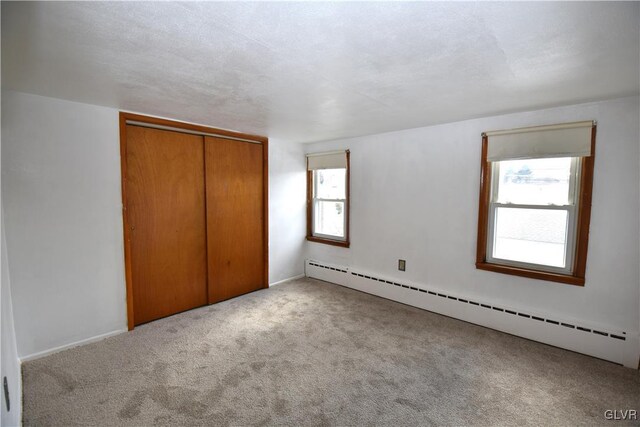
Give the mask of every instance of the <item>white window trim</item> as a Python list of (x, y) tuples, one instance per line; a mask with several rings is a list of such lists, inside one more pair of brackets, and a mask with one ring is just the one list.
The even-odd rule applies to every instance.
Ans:
[[(346, 197), (343, 199), (329, 199), (316, 197), (317, 191), (317, 172), (320, 170), (312, 170), (312, 177), (313, 182), (312, 193), (311, 225), (311, 235), (314, 237), (342, 242), (346, 242), (347, 238), (346, 234), (347, 226), (347, 214), (346, 210), (347, 208)], [(320, 202), (342, 202), (344, 207), (343, 218), (343, 226), (344, 236), (332, 235), (328, 234), (318, 233), (315, 230), (315, 220), (317, 207)], [(346, 168), (336, 168), (337, 169), (345, 169), (345, 197), (346, 195), (346, 186), (348, 177), (346, 172)]]
[[(498, 203), (496, 200), (498, 196), (499, 174), (500, 162), (491, 162), (491, 193), (489, 198), (488, 213), (486, 259), (487, 263), (510, 266), (562, 274), (572, 274), (574, 269), (575, 254), (576, 250), (579, 194), (579, 185), (581, 173), (581, 159), (574, 157), (571, 161), (568, 204), (564, 205), (536, 205), (509, 203)], [(548, 210), (562, 210), (567, 211), (567, 221), (565, 257), (565, 268), (492, 257), (495, 238), (496, 209), (500, 207)]]

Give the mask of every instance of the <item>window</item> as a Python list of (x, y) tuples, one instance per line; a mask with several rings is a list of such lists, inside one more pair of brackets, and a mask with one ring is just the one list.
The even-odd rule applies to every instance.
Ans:
[(481, 186), (476, 267), (480, 269), (578, 285), (584, 285), (590, 212), (595, 136), (595, 126), (592, 121), (494, 132), (483, 134), (482, 182)]
[(307, 156), (307, 239), (311, 241), (346, 247), (349, 247), (349, 150), (331, 153), (311, 154)]

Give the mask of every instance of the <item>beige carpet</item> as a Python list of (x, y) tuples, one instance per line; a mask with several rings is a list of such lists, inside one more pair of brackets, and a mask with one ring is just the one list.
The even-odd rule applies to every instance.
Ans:
[(458, 321), (331, 284), (304, 278), (211, 306), (201, 308), (136, 328), (131, 332), (24, 364), (24, 425), (133, 425), (570, 425), (603, 425), (605, 409), (640, 409), (640, 376), (638, 371)]

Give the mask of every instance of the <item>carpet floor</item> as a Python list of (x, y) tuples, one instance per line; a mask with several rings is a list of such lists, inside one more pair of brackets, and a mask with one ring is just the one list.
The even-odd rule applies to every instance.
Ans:
[(640, 373), (636, 370), (523, 339), (313, 279), (300, 279), (221, 303), (193, 310), (138, 327), (134, 331), (23, 364), (23, 419), (26, 426), (117, 425), (297, 425), (602, 425), (606, 409), (640, 409)]

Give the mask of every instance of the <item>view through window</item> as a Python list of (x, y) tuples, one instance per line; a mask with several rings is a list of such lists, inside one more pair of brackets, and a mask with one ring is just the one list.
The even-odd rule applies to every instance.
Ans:
[(346, 193), (346, 169), (331, 169), (315, 170), (313, 177), (314, 184), (313, 219), (313, 236), (326, 236), (337, 239), (346, 239), (345, 231), (346, 217), (345, 213)]
[(567, 269), (571, 261), (572, 243), (575, 225), (575, 199), (576, 187), (574, 179), (578, 162), (576, 158), (545, 158), (541, 159), (513, 160), (495, 162), (491, 204), (490, 208), (492, 223), (493, 239), (489, 240), (491, 258), (534, 264), (561, 269)]

